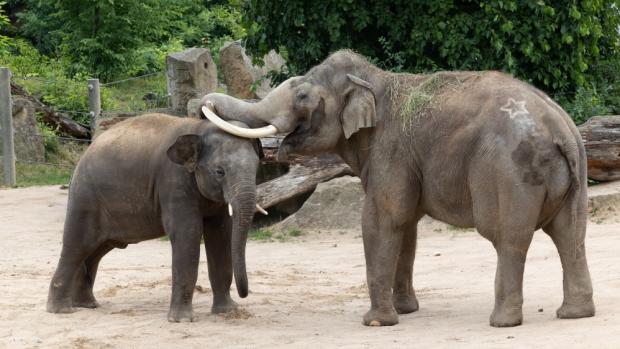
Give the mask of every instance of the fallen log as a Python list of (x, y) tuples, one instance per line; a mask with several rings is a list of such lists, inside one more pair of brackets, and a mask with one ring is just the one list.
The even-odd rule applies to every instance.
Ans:
[(20, 86), (11, 83), (11, 94), (21, 96), (31, 102), (34, 106), (36, 111), (41, 112), (43, 121), (48, 125), (59, 131), (64, 135), (82, 139), (90, 139), (90, 127), (77, 122), (61, 113), (55, 111), (37, 98), (31, 95)]
[[(346, 175), (353, 175), (351, 169), (336, 156), (330, 155), (318, 157), (295, 157), (290, 160), (292, 165), (287, 173), (270, 181), (258, 185), (257, 190), (257, 201), (263, 208), (268, 208), (295, 197), (314, 190), (318, 184), (339, 177)], [(266, 149), (264, 162), (277, 161), (271, 149)]]
[(591, 118), (585, 123), (578, 127), (584, 141), (587, 155), (588, 171), (588, 178), (599, 181), (607, 181), (620, 180), (620, 116), (596, 116)]

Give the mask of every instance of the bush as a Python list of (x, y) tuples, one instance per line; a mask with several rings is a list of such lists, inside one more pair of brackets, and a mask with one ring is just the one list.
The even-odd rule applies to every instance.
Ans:
[(10, 27), (10, 23), (8, 18), (5, 13), (4, 8), (6, 4), (6, 2), (1, 2), (0, 0), (0, 51), (6, 48), (9, 42), (9, 38), (2, 34)]
[(469, 1), (445, 0), (401, 0), (386, 2), (381, 0), (317, 1), (292, 0), (282, 1), (248, 0), (245, 6), (244, 22), (247, 30), (247, 48), (258, 57), (272, 48), (286, 47), (289, 55), (289, 69), (292, 74), (302, 74), (310, 67), (318, 63), (331, 52), (341, 48), (351, 48), (369, 57), (379, 66), (397, 71), (426, 72), (441, 70), (501, 70), (506, 71), (551, 93), (582, 98), (594, 93), (604, 106), (612, 101), (599, 95), (608, 89), (617, 90), (618, 86), (597, 77), (595, 69), (611, 61), (618, 62), (620, 53), (619, 35), (620, 10), (615, 0), (579, 1), (561, 2), (508, 0), (504, 1), (476, 0)]
[[(27, 92), (35, 96), (53, 108), (59, 110), (72, 111), (67, 114), (77, 121), (89, 125), (87, 76), (78, 74), (70, 78), (66, 77), (62, 62), (54, 60), (40, 54), (31, 44), (24, 40), (18, 39), (11, 42), (6, 49), (0, 52), (0, 62), (11, 70), (15, 83), (25, 88)], [(116, 105), (108, 91), (102, 90), (101, 95), (102, 109), (113, 109)]]

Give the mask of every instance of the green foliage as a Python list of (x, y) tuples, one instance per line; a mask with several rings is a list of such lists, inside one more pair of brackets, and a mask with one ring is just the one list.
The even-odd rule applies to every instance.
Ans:
[(58, 138), (54, 130), (39, 121), (38, 125), (43, 138), (45, 150), (45, 163), (31, 163), (16, 161), (16, 171), (17, 187), (45, 185), (68, 184), (75, 166), (78, 162), (80, 157), (86, 149), (86, 144), (62, 140)]
[(16, 186), (21, 187), (47, 185), (51, 185), (68, 184), (70, 180), (73, 170), (69, 168), (52, 166), (44, 164), (38, 164), (22, 163), (18, 162), (16, 165), (16, 177), (17, 181)]
[(54, 1), (28, 0), (12, 0), (25, 9), (18, 12), (20, 34), (29, 39), (45, 55), (62, 57), (67, 73), (72, 76), (78, 73), (97, 77), (106, 81), (163, 70), (165, 66), (164, 58), (166, 54), (191, 46), (208, 46), (215, 55), (224, 42), (243, 38), (246, 30), (240, 25), (239, 0), (213, 2), (197, 0), (145, 0), (99, 1), (66, 0)]
[[(62, 62), (43, 56), (30, 44), (24, 40), (19, 39), (12, 42), (6, 50), (0, 52), (0, 62), (11, 70), (14, 77), (15, 82), (25, 88), (27, 92), (35, 96), (57, 110), (73, 111), (67, 114), (75, 120), (89, 125), (88, 104), (87, 75), (77, 74), (69, 78), (64, 69)], [(101, 90), (102, 109), (111, 109), (116, 105), (108, 91)]]
[(265, 229), (257, 229), (249, 232), (248, 237), (251, 240), (270, 240), (273, 235), (274, 234), (270, 231)]
[(60, 144), (57, 137), (55, 130), (45, 124), (41, 122), (38, 122), (38, 126), (41, 134), (43, 137), (44, 146), (46, 154), (58, 154), (60, 149)]
[[(570, 1), (564, 2), (553, 1), (483, 0), (461, 1), (385, 0), (311, 1), (298, 0), (276, 1), (248, 0), (244, 8), (244, 24), (248, 32), (247, 45), (252, 54), (262, 55), (272, 48), (286, 46), (289, 56), (289, 67), (291, 74), (300, 74), (326, 57), (329, 53), (341, 48), (351, 48), (369, 57), (379, 66), (397, 71), (424, 72), (443, 70), (501, 70), (509, 72), (551, 93), (569, 95), (565, 102), (571, 102), (580, 88), (598, 92), (618, 88), (595, 76), (594, 69), (604, 61), (618, 62), (620, 54), (620, 10), (615, 0)], [(612, 103), (606, 97), (602, 104)]]
[(6, 48), (9, 42), (9, 38), (2, 34), (10, 27), (10, 23), (8, 17), (5, 12), (4, 7), (6, 4), (6, 2), (0, 1), (0, 50), (2, 50)]
[(290, 229), (286, 234), (287, 234), (292, 237), (298, 237), (304, 235), (304, 232), (298, 229)]
[(157, 108), (163, 108), (168, 106), (167, 85), (165, 73), (160, 73), (154, 75), (138, 79), (125, 81), (114, 85), (102, 87), (101, 93), (109, 96), (110, 100), (114, 101), (114, 105), (110, 105), (110, 108), (104, 109), (102, 117), (106, 117), (109, 111), (118, 112), (137, 112)]
[(589, 118), (593, 116), (611, 114), (612, 108), (605, 105), (603, 100), (595, 87), (579, 87), (572, 101), (565, 101), (564, 106), (565, 109), (578, 125), (584, 122)]
[(44, 54), (64, 57), (68, 74), (81, 73), (98, 77), (104, 81), (116, 78), (141, 74), (163, 69), (162, 50), (178, 48), (173, 39), (174, 35), (180, 30), (185, 19), (201, 8), (201, 2), (197, 0), (182, 0), (176, 1), (152, 0), (96, 1), (66, 0), (55, 1), (25, 0), (26, 9), (18, 14), (21, 26), (21, 34), (29, 38)]
[(219, 56), (219, 50), (226, 42), (242, 39), (245, 35), (245, 30), (241, 23), (241, 14), (239, 11), (239, 5), (232, 2), (225, 4), (215, 5), (200, 12), (192, 22), (192, 26), (189, 26), (182, 34), (183, 41), (186, 46), (200, 46), (204, 45), (209, 48), (215, 59)]

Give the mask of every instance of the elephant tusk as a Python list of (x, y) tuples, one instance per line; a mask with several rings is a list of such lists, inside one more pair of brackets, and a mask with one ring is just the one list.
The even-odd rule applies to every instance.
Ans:
[(229, 202), (228, 206), (228, 210), (229, 216), (231, 216), (232, 218), (233, 214), (233, 209), (231, 204)]
[(264, 215), (268, 215), (268, 212), (258, 204), (256, 204), (256, 208), (258, 212), (262, 213)]
[(212, 111), (213, 105), (209, 100), (204, 107), (202, 105), (202, 110), (207, 119), (209, 120), (219, 128), (229, 133), (240, 137), (249, 138), (258, 138), (272, 136), (278, 133), (278, 131), (276, 127), (272, 125), (254, 129), (240, 127), (229, 123), (223, 120), (217, 115)]

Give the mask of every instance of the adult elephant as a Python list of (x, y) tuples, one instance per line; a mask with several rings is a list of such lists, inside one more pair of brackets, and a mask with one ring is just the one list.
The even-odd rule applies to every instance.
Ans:
[(474, 227), (496, 248), (498, 259), (495, 282), (495, 305), (489, 321), (492, 326), (514, 326), (522, 323), (522, 284), (525, 259), (534, 231), (541, 228), (550, 236), (558, 249), (563, 269), (564, 300), (556, 315), (561, 318), (577, 318), (593, 316), (595, 311), (584, 243), (586, 227), (586, 155), (579, 133), (569, 116), (544, 93), (529, 85), (500, 72), (444, 72), (427, 75), (395, 74), (381, 70), (356, 53), (344, 49), (333, 54), (305, 75), (289, 78), (258, 103), (252, 104), (221, 94), (209, 94), (204, 99), (204, 113), (230, 132), (245, 132), (217, 118), (242, 121), (254, 127), (262, 127), (247, 136), (265, 135), (275, 132), (288, 133), (279, 150), (279, 156), (332, 152), (338, 154), (361, 179), (366, 194), (362, 225), (371, 308), (362, 319), (365, 325), (395, 325), (398, 321), (398, 313), (410, 313), (419, 309), (412, 280), (418, 221), (425, 214), (458, 227)]

